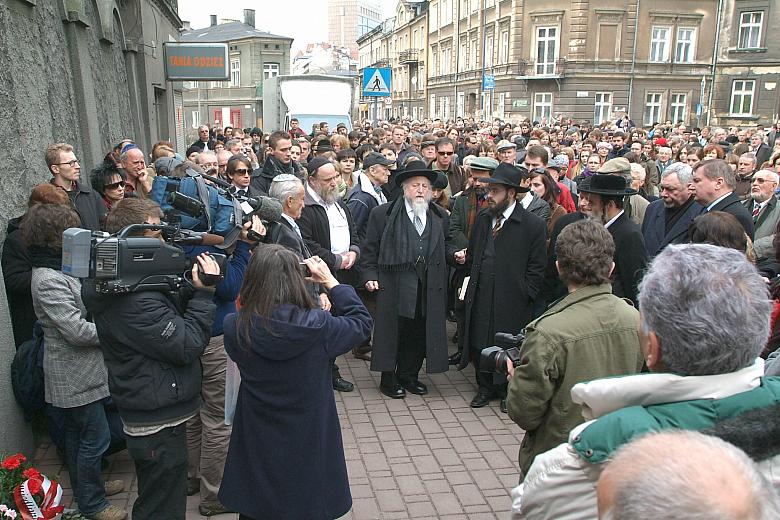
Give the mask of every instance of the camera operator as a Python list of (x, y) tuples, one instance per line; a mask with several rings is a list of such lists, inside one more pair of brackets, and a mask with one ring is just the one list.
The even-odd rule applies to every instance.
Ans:
[[(81, 291), (86, 309), (93, 314), (109, 378), (109, 388), (123, 421), (129, 452), (134, 460), (138, 484), (138, 497), (133, 507), (133, 519), (184, 519), (186, 514), (187, 456), (185, 422), (196, 414), (200, 408), (201, 376), (200, 358), (209, 340), (215, 309), (212, 299), (214, 292), (204, 286), (198, 273), (198, 264), (205, 274), (218, 275), (220, 271), (217, 263), (207, 255), (201, 254), (191, 271), (193, 291), (184, 289), (175, 293), (148, 290), (121, 294), (99, 294), (93, 283), (85, 282)], [(128, 198), (118, 202), (107, 216), (105, 229), (113, 234), (131, 224), (159, 224), (162, 216), (159, 206), (148, 199)], [(161, 231), (145, 230), (142, 235), (161, 238)]]
[(238, 239), (230, 250), (222, 250), (212, 246), (192, 246), (184, 248), (186, 253), (193, 260), (202, 253), (230, 254), (225, 265), (224, 279), (216, 285), (213, 300), (217, 307), (211, 330), (211, 338), (201, 357), (202, 375), (201, 395), (203, 402), (198, 414), (187, 421), (187, 440), (188, 466), (187, 495), (194, 495), (200, 492), (199, 512), (205, 517), (228, 512), (219, 502), (217, 497), (228, 449), (231, 427), (224, 422), (227, 361), (223, 336), (223, 320), (226, 315), (236, 312), (235, 305), (251, 255), (251, 248), (258, 242), (248, 237), (249, 232), (253, 231), (260, 236), (265, 235), (265, 229), (259, 217), (254, 215), (251, 222), (246, 223)]
[(509, 382), (507, 401), (508, 415), (526, 432), (518, 455), (522, 479), (527, 472), (535, 456), (566, 441), (569, 431), (582, 421), (581, 407), (572, 403), (570, 389), (578, 383), (608, 376), (630, 374), (641, 370), (643, 361), (639, 343), (639, 312), (624, 300), (612, 294), (609, 278), (613, 268), (614, 241), (603, 225), (591, 220), (581, 220), (565, 227), (559, 236), (555, 248), (559, 276), (568, 288), (568, 295), (551, 305), (545, 313), (526, 327), (526, 338), (520, 350), (521, 360), (517, 367), (508, 362)]

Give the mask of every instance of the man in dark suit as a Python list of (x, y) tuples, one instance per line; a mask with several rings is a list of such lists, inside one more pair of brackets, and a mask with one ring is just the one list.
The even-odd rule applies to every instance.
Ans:
[(705, 212), (714, 211), (721, 211), (733, 214), (742, 225), (746, 233), (752, 240), (754, 236), (754, 222), (751, 214), (741, 202), (739, 197), (734, 192), (736, 185), (735, 177), (730, 167), (723, 159), (713, 159), (700, 162), (694, 166), (692, 179), (695, 201), (705, 207)]
[(510, 163), (500, 163), (492, 177), (482, 179), (488, 185), (487, 192), (488, 208), (477, 215), (467, 249), (455, 253), (456, 262), (470, 267), (470, 277), (465, 298), (466, 306), (464, 332), (461, 336), (462, 348), (469, 356), (462, 356), (459, 368), (464, 369), (470, 360), (475, 368), (478, 392), (471, 402), (471, 407), (478, 408), (487, 405), (490, 399), (496, 397), (501, 399), (501, 411), (506, 412), (506, 382), (495, 383), (493, 374), (480, 372), (479, 361), (482, 350), (493, 345), (496, 332), (518, 334), (531, 319), (532, 305), (540, 291), (546, 263), (546, 221), (527, 211), (516, 197), (518, 193), (527, 193), (530, 189), (521, 185), (524, 170)]
[(756, 162), (755, 169), (761, 168), (764, 162), (768, 161), (773, 150), (764, 142), (765, 134), (761, 131), (755, 131), (750, 139), (750, 151), (754, 153), (756, 157)]
[(705, 209), (695, 201), (691, 188), (692, 180), (692, 169), (685, 163), (674, 163), (665, 169), (661, 176), (661, 181), (659, 185), (660, 199), (653, 202), (647, 208), (642, 226), (642, 231), (644, 238), (646, 251), (650, 259), (656, 256), (668, 245), (688, 242), (688, 229), (692, 220)]
[(613, 294), (630, 300), (636, 305), (638, 298), (638, 286), (648, 262), (648, 258), (642, 234), (639, 226), (628, 218), (624, 211), (624, 202), (626, 197), (637, 193), (637, 191), (629, 187), (626, 178), (618, 175), (597, 175), (584, 179), (580, 186), (579, 210), (586, 215), (602, 223), (612, 236), (615, 243), (614, 267), (611, 277)]

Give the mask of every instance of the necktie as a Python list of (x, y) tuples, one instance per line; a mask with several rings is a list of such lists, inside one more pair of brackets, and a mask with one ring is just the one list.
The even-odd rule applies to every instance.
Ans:
[(241, 190), (237, 190), (237, 195), (240, 196), (244, 197), (247, 196), (246, 190), (240, 189)]
[(759, 203), (755, 203), (754, 208), (752, 214), (754, 220), (758, 217), (761, 207)]
[(497, 234), (498, 234), (502, 224), (504, 217), (503, 215), (499, 215), (496, 219), (496, 222), (492, 229), (492, 234), (493, 238), (496, 238)]
[(414, 217), (414, 224), (417, 231), (419, 235), (422, 235), (424, 230), (424, 226), (422, 221), (420, 217), (416, 214)]

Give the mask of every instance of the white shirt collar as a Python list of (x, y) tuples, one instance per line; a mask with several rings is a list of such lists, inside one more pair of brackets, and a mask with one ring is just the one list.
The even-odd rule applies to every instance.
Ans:
[(608, 229), (623, 213), (624, 215), (624, 210), (621, 210), (618, 214), (605, 224), (605, 229)]
[(534, 194), (529, 191), (524, 194), (522, 199), (520, 199), (521, 204), (525, 210), (526, 209), (527, 209), (532, 201), (533, 201), (533, 195)]
[[(511, 216), (515, 209), (516, 205), (516, 201), (513, 201), (504, 211), (502, 214), (503, 215), (502, 226), (508, 219)], [(495, 226), (497, 219), (494, 217), (492, 220), (492, 226)]]
[(715, 200), (710, 204), (707, 206), (706, 210), (707, 212), (711, 211), (713, 207), (724, 199), (733, 192), (729, 192)]

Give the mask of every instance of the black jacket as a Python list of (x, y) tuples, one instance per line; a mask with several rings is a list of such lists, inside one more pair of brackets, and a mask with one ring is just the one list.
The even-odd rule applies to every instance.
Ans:
[(648, 258), (642, 234), (638, 225), (629, 219), (624, 212), (607, 229), (613, 238), (615, 246), (614, 260), (615, 266), (611, 278), (614, 295), (631, 300), (634, 306), (638, 306), (638, 287), (648, 262)]
[(200, 148), (201, 152), (205, 150), (203, 149), (213, 150), (216, 142), (216, 140), (210, 138), (208, 142), (205, 143), (199, 139), (190, 145), (189, 148), (195, 147)]
[(195, 291), (194, 297), (187, 302), (177, 296), (154, 291), (145, 291), (120, 295), (97, 294), (92, 283), (83, 283), (82, 296), (86, 309), (93, 314), (109, 377), (109, 389), (123, 422), (132, 426), (152, 426), (187, 418), (196, 413), (200, 406), (201, 378), (200, 357), (210, 338), (215, 309), (211, 291)]
[(2, 259), (2, 268), (14, 336), (14, 340), (16, 347), (33, 336), (33, 325), (37, 318), (34, 311), (31, 294), (31, 280), (32, 266), (28, 251), (24, 245), (19, 227), (23, 217), (18, 217), (8, 221), (7, 236), (3, 244)]
[(694, 201), (689, 207), (678, 219), (666, 234), (666, 210), (663, 201), (659, 199), (649, 204), (646, 210), (642, 225), (642, 231), (645, 243), (645, 248), (650, 259), (659, 254), (667, 245), (685, 243), (689, 242), (688, 230), (693, 219), (700, 215), (704, 209), (701, 205)]
[(300, 165), (293, 161), (286, 165), (282, 163), (272, 155), (268, 155), (262, 167), (253, 171), (250, 183), (250, 188), (256, 193), (263, 195), (267, 195), (272, 181), (276, 176), (284, 173), (296, 175), (297, 177), (302, 178), (302, 171)]
[(732, 192), (708, 211), (721, 211), (734, 215), (740, 223), (751, 240), (754, 238), (754, 224), (752, 214), (745, 206), (735, 192)]
[(76, 181), (77, 188), (67, 193), (73, 206), (80, 218), (82, 227), (94, 231), (98, 231), (102, 229), (102, 223), (107, 212), (107, 208), (103, 202), (101, 196), (89, 186), (89, 184)]

